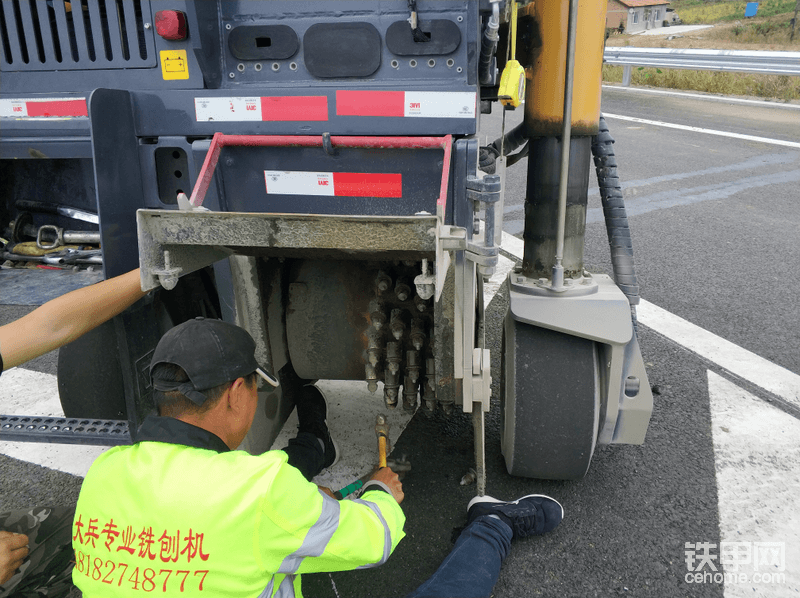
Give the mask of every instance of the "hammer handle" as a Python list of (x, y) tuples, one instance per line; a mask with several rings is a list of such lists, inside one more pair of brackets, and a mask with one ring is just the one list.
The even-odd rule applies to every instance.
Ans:
[(379, 466), (379, 468), (383, 468), (387, 466), (387, 437), (383, 434), (379, 434), (378, 437)]

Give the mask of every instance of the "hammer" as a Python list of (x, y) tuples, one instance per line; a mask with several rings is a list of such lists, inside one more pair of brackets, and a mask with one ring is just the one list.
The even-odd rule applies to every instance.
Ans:
[(389, 433), (389, 425), (386, 416), (379, 414), (376, 418), (376, 424), (375, 429), (378, 442), (379, 468), (386, 467), (390, 468), (402, 478), (404, 474), (411, 470), (411, 465), (405, 454), (397, 459), (387, 459), (387, 454), (391, 452), (391, 448), (388, 437)]
[(387, 466), (387, 455), (390, 451), (389, 444), (389, 425), (386, 416), (378, 413), (376, 420), (375, 430), (378, 443), (378, 467), (382, 468)]

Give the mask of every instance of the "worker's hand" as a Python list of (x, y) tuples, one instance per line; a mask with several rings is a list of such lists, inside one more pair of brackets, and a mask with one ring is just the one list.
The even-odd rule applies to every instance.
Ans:
[(329, 496), (335, 499), (336, 499), (336, 497), (333, 491), (328, 487), (318, 485), (318, 489)]
[(398, 504), (402, 503), (404, 496), (401, 482), (397, 474), (388, 467), (383, 467), (373, 474), (370, 479), (382, 482), (388, 487)]
[(0, 530), (0, 586), (10, 580), (14, 573), (23, 563), (28, 554), (28, 537), (23, 534), (17, 534)]

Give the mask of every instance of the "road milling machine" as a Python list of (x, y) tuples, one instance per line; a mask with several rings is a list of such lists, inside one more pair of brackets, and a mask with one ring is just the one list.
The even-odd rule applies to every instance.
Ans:
[[(636, 281), (629, 234), (610, 137), (599, 115), (606, 0), (200, 0), (4, 0), (0, 5), (0, 176), (3, 195), (0, 214), (18, 239), (41, 224), (99, 232), (105, 278), (142, 266), (142, 287), (153, 291), (131, 309), (60, 351), (58, 377), (65, 418), (3, 417), (0, 430), (5, 437), (53, 442), (113, 444), (135, 441), (137, 426), (153, 408), (147, 369), (156, 342), (167, 329), (194, 316), (217, 317), (244, 326), (256, 340), (259, 361), (281, 381), (278, 389), (262, 391), (263, 407), (244, 446), (255, 454), (269, 448), (292, 409), (300, 385), (318, 379), (362, 381), (392, 409), (472, 413), (480, 492), (483, 484), (484, 414), (490, 409), (490, 355), (484, 341), (483, 282), (495, 272), (503, 237), (504, 168), (528, 156), (523, 261), (506, 277), (510, 304), (504, 321), (500, 391), (502, 452), (511, 475), (576, 480), (587, 472), (597, 444), (643, 443), (653, 401), (635, 332)], [(593, 159), (599, 176), (615, 276), (585, 272), (583, 254), (589, 175)], [(523, 123), (484, 148), (479, 141), (480, 117), (494, 110), (525, 110)], [(97, 216), (75, 221), (75, 211)]]

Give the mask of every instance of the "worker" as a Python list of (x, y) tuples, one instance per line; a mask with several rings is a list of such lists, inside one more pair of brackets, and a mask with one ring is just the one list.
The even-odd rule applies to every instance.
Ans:
[[(198, 318), (176, 326), (161, 338), (151, 359), (150, 374), (158, 414), (146, 417), (134, 445), (114, 447), (96, 459), (85, 478), (77, 504), (73, 530), (73, 545), (76, 559), (73, 580), (86, 596), (129, 596), (137, 590), (151, 591), (157, 588), (169, 594), (220, 596), (301, 596), (301, 573), (373, 567), (384, 563), (404, 535), (403, 490), (397, 475), (388, 468), (379, 469), (363, 487), (359, 499), (339, 501), (307, 480), (337, 456), (327, 428), (325, 399), (315, 386), (306, 386), (298, 399), (299, 441), (284, 451), (269, 451), (257, 457), (236, 449), (250, 429), (258, 403), (258, 379), (269, 379), (255, 360), (255, 342), (245, 330), (222, 321)], [(290, 463), (304, 452), (298, 468)]]
[[(469, 522), (451, 553), (436, 573), (411, 596), (419, 596), (488, 595), (497, 579), (502, 561), (508, 553), (511, 539), (527, 535), (543, 533), (552, 530), (563, 518), (563, 511), (556, 501), (545, 496), (531, 495), (508, 504), (489, 497), (474, 498), (468, 509)], [(63, 513), (48, 509), (35, 509), (5, 516), (5, 520), (0, 520), (0, 529), (10, 530), (0, 533), (0, 596), (39, 596), (34, 587), (14, 586), (19, 574), (6, 585), (14, 572), (23, 562), (27, 553), (26, 545), (30, 542), (31, 553), (36, 553), (37, 559), (32, 555), (25, 573), (38, 570), (46, 576), (38, 578), (48, 590), (48, 596), (65, 596), (71, 586), (64, 579), (65, 568), (60, 564), (73, 556), (72, 552), (61, 550), (57, 543), (48, 538), (48, 543), (36, 546), (36, 534), (15, 534), (10, 532), (28, 529), (32, 523), (39, 528), (39, 536), (47, 538), (51, 531), (60, 528), (69, 537), (73, 534), (65, 524)], [(313, 476), (314, 471), (332, 463), (336, 456), (336, 450), (325, 425), (327, 410), (321, 393), (313, 385), (304, 389), (298, 404), (298, 411), (301, 427), (298, 437), (285, 449), (287, 463), (295, 463), (297, 469), (307, 481)], [(203, 531), (190, 529), (187, 536), (179, 534), (149, 538), (149, 534), (137, 535), (133, 543), (135, 552), (145, 547), (144, 555), (155, 555), (156, 548), (159, 552), (175, 538), (175, 550), (180, 549), (180, 542), (188, 542), (177, 556), (185, 555), (188, 562), (193, 552), (202, 564), (204, 555), (209, 559), (209, 541)], [(84, 528), (79, 516), (75, 521), (77, 531), (84, 530), (83, 534), (76, 534), (75, 543), (84, 549), (90, 542), (93, 548), (99, 542), (95, 535), (101, 535), (105, 542), (122, 537), (125, 543), (125, 533), (131, 541), (129, 528), (110, 527), (99, 529), (97, 521), (87, 520), (88, 527)], [(69, 310), (69, 301), (56, 301), (68, 305), (44, 306), (38, 310), (42, 329), (52, 330), (55, 325), (42, 315), (47, 314), (71, 313), (69, 317), (73, 324), (73, 331), (84, 326), (78, 322), (84, 313), (93, 313), (95, 296), (76, 292), (80, 294), (85, 310)], [(361, 493), (367, 493), (360, 500), (373, 499), (380, 490), (390, 492), (399, 505), (403, 498), (402, 487), (397, 477), (387, 469), (379, 471)], [(216, 455), (221, 459), (237, 441), (223, 432), (228, 442), (224, 442), (214, 433), (177, 419), (170, 424), (201, 434), (195, 440), (204, 439), (216, 444), (213, 448), (222, 451)], [(130, 294), (130, 274), (92, 287), (100, 289), (116, 281), (116, 291), (118, 312), (134, 301)], [(246, 380), (237, 378), (228, 388), (217, 401), (227, 405), (227, 415), (234, 416), (231, 401), (234, 394), (241, 400), (242, 382), (248, 382), (251, 388), (253, 375), (248, 375)], [(161, 388), (179, 387), (190, 380), (179, 375), (180, 380), (164, 381), (161, 377), (168, 378), (177, 371), (174, 367), (165, 364), (156, 368)], [(176, 400), (177, 395), (182, 393), (174, 391), (159, 391), (162, 396), (162, 415), (188, 405), (186, 401)], [(27, 340), (39, 348), (29, 351), (18, 348), (32, 358), (55, 347), (38, 341), (34, 335)], [(315, 560), (319, 567), (326, 561), (332, 562), (322, 570), (346, 569), (334, 553)], [(141, 583), (132, 573), (127, 582), (150, 588), (149, 570), (156, 572), (154, 567), (141, 570)], [(215, 413), (223, 417), (216, 418), (207, 413), (202, 419), (212, 427), (225, 420), (226, 413), (219, 410)], [(346, 516), (339, 520), (352, 526), (359, 519), (353, 518), (349, 508), (342, 511)], [(84, 575), (95, 573), (88, 569), (86, 553), (82, 550), (79, 562), (84, 568)], [(13, 323), (0, 328), (0, 339), (4, 339), (17, 323)], [(402, 536), (402, 532), (392, 535), (391, 550)], [(155, 434), (169, 433), (168, 429), (155, 424)], [(283, 465), (282, 459), (278, 459), (279, 470), (291, 474), (291, 470)], [(185, 582), (188, 574), (186, 569), (177, 569)], [(280, 475), (281, 479), (292, 479), (296, 482), (297, 475)], [(150, 419), (157, 424), (170, 418), (160, 417)], [(346, 539), (338, 527), (330, 532)], [(395, 533), (403, 524), (399, 518), (395, 523)], [(159, 567), (159, 573), (163, 578), (169, 570)], [(60, 337), (70, 340), (78, 335), (66, 334)], [(322, 497), (322, 504), (330, 505), (330, 499)], [(193, 388), (183, 386), (184, 390), (194, 395)], [(110, 558), (102, 564), (108, 572)], [(306, 570), (305, 566), (301, 571), (316, 570), (311, 564)], [(194, 346), (195, 353), (202, 353), (201, 347)], [(335, 545), (342, 549), (341, 538)], [(164, 498), (160, 497), (155, 503), (165, 502)], [(393, 504), (384, 497), (382, 503)], [(119, 284), (127, 276), (127, 284)], [(17, 358), (13, 363), (16, 365), (22, 361)], [(111, 318), (115, 313), (104, 312)], [(95, 297), (103, 297), (106, 293), (100, 293)], [(481, 559), (474, 558), (476, 554), (482, 555)], [(187, 414), (187, 419), (193, 420), (193, 416)], [(202, 392), (208, 397), (212, 392)], [(299, 581), (294, 581), (299, 591)], [(320, 489), (319, 496), (327, 489)], [(303, 557), (296, 553), (297, 560)], [(380, 555), (382, 560), (389, 555)], [(201, 569), (199, 578), (205, 572)], [(68, 295), (60, 299), (70, 299)], [(229, 580), (235, 585), (237, 580)], [(103, 321), (97, 320), (95, 326)], [(276, 586), (272, 578), (274, 591)], [(99, 501), (104, 502), (101, 495)]]
[[(140, 286), (140, 273), (137, 269), (119, 276), (63, 295), (46, 303), (20, 319), (0, 327), (0, 373), (69, 343), (120, 313), (145, 295)], [(32, 509), (0, 512), (0, 598), (7, 596), (42, 596), (41, 590), (46, 588), (46, 596), (66, 596), (71, 590), (71, 527), (74, 511), (72, 507), (41, 507)]]

